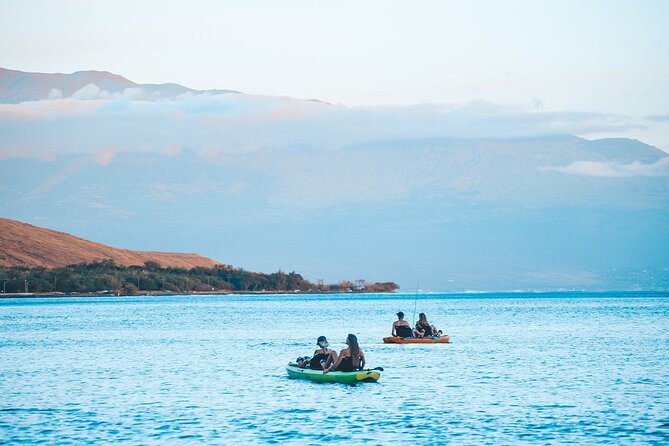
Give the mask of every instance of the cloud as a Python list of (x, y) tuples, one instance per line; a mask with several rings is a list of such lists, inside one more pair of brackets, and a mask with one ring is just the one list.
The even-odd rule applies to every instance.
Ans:
[(555, 171), (575, 175), (581, 175), (595, 177), (650, 177), (669, 176), (669, 157), (663, 157), (653, 163), (644, 163), (637, 161), (628, 164), (612, 161), (575, 161), (564, 167), (543, 167), (542, 170)]
[(93, 84), (89, 84), (76, 91), (72, 96), (73, 98), (82, 100), (99, 99), (105, 99), (109, 97), (109, 93), (106, 91), (101, 89), (97, 86)]
[[(101, 88), (94, 84), (88, 84), (72, 94), (71, 98), (85, 101), (102, 99), (103, 100), (140, 100), (144, 99), (145, 93), (141, 87), (130, 87), (118, 92), (110, 92)], [(48, 99), (51, 100), (62, 98), (62, 91), (54, 89), (52, 89)]]
[[(33, 121), (33, 126), (38, 128), (40, 121), (51, 120), (63, 120), (77, 116), (93, 116), (93, 112), (106, 102), (99, 100), (79, 100), (71, 98), (64, 98), (56, 100), (46, 100), (26, 102), (18, 104), (0, 104), (0, 127), (7, 127), (10, 132), (15, 125), (16, 127), (17, 121)], [(1, 134), (0, 141), (4, 141)]]
[(142, 150), (174, 154), (174, 147), (198, 151), (204, 155), (232, 156), (260, 150), (273, 151), (307, 146), (315, 150), (331, 150), (374, 141), (425, 138), (508, 138), (621, 131), (643, 126), (642, 122), (630, 118), (599, 113), (542, 111), (539, 101), (519, 106), (506, 106), (479, 101), (462, 104), (425, 104), (409, 106), (348, 107), (315, 101), (241, 94), (181, 94), (175, 99), (146, 100), (138, 87), (111, 94), (92, 83), (77, 91), (72, 97), (12, 104), (0, 104), (0, 144), (9, 156), (45, 153), (96, 154), (107, 150), (111, 144), (117, 152)]

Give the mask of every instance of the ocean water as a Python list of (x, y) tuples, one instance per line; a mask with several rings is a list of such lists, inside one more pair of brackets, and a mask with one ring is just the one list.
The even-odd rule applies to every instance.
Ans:
[[(451, 336), (451, 345), (383, 345), (381, 338), (389, 335), (395, 312), (402, 309), (411, 320), (415, 295), (97, 297), (87, 298), (0, 299), (0, 443), (5, 444), (275, 444), (593, 444), (669, 444), (669, 297), (665, 294), (420, 295), (416, 302), (417, 310), (426, 312), (429, 320)], [(357, 334), (370, 366), (385, 367), (379, 384), (321, 384), (287, 378), (285, 366), (290, 359), (313, 352), (318, 335), (327, 335), (332, 347), (341, 348), (348, 332)]]

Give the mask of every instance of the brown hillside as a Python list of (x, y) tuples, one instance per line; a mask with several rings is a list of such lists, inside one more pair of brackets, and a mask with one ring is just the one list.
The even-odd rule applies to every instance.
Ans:
[(147, 261), (153, 261), (158, 263), (163, 267), (178, 267), (182, 268), (205, 267), (213, 267), (220, 263), (197, 254), (189, 254), (158, 252), (146, 252), (115, 248), (86, 240), (65, 233), (47, 229), (8, 219), (0, 218), (0, 266), (9, 267), (17, 266), (22, 267), (44, 267), (51, 268), (110, 259), (122, 266), (142, 265)]

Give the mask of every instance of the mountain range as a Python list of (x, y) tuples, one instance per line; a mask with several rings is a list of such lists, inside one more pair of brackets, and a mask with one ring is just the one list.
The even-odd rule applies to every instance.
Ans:
[(0, 194), (3, 216), (113, 245), (148, 251), (199, 252), (206, 256), (256, 271), (297, 270), (312, 280), (336, 281), (346, 278), (399, 282), (405, 290), (421, 289), (439, 291), (669, 289), (669, 156), (662, 150), (636, 140), (620, 138), (585, 138), (581, 134), (614, 130), (623, 125), (607, 115), (579, 112), (554, 112), (484, 103), (373, 107), (351, 107), (301, 99), (251, 95), (223, 90), (195, 91), (181, 87), (141, 85), (109, 73), (39, 74), (3, 70), (0, 83)]
[(85, 99), (99, 96), (101, 91), (108, 97), (132, 94), (134, 98), (147, 100), (166, 99), (175, 98), (180, 95), (189, 93), (194, 94), (214, 94), (239, 93), (231, 90), (194, 90), (175, 83), (155, 84), (139, 84), (131, 81), (119, 75), (104, 71), (80, 71), (69, 74), (56, 73), (52, 74), (42, 73), (33, 73), (7, 69), (0, 67), (0, 103), (11, 104), (16, 104), (21, 102), (72, 97)]

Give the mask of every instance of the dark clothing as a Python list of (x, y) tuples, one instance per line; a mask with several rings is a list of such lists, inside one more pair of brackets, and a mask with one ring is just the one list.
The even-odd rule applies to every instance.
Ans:
[(424, 336), (433, 336), (432, 329), (430, 325), (429, 324), (425, 325), (423, 325), (419, 323), (417, 323), (416, 326), (417, 330), (422, 331), (424, 331)]
[(323, 370), (323, 365), (322, 367), (321, 361), (325, 361), (331, 355), (329, 354), (322, 353), (316, 355), (310, 360), (309, 367), (312, 369), (319, 370)]
[(410, 327), (405, 325), (399, 325), (394, 328), (398, 337), (404, 338), (408, 337), (412, 337), (412, 331)]
[[(352, 372), (356, 370), (357, 369), (353, 365), (352, 357), (348, 356), (341, 360), (341, 361), (338, 367), (337, 366), (337, 371), (348, 372)], [(361, 358), (359, 358), (358, 364), (362, 363), (361, 362)]]

